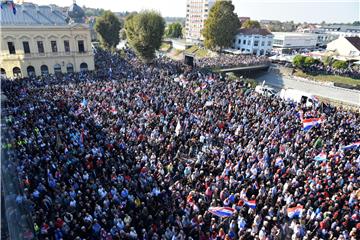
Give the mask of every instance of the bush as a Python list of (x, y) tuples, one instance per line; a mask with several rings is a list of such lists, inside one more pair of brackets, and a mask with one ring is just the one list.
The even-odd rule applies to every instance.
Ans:
[(304, 61), (304, 65), (307, 66), (309, 66), (315, 63), (315, 59), (312, 57), (305, 57)]
[(333, 67), (337, 69), (346, 69), (348, 64), (346, 63), (348, 62), (338, 60), (336, 61), (332, 64), (332, 68)]
[(305, 57), (301, 55), (296, 55), (293, 60), (293, 64), (297, 67), (301, 67), (303, 66), (305, 61)]

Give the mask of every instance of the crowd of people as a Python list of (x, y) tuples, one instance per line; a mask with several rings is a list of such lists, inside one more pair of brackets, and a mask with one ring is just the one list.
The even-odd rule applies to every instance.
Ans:
[(360, 79), (360, 70), (354, 67), (348, 67), (344, 69), (337, 69), (331, 66), (332, 65), (327, 66), (320, 62), (320, 63), (313, 64), (309, 66), (303, 67), (303, 70), (306, 72), (314, 74), (319, 74), (334, 75), (338, 75), (352, 78), (356, 79)]
[(243, 54), (220, 54), (219, 56), (215, 57), (210, 57), (200, 58), (196, 60), (196, 66), (202, 68), (223, 68), (238, 67), (251, 66), (256, 65), (269, 64), (270, 61), (269, 61), (268, 57), (264, 56), (247, 55)]
[[(149, 65), (144, 64), (128, 49), (121, 55), (98, 50), (95, 57), (96, 71), (57, 76), (46, 76), (35, 79), (2, 80), (2, 91), (8, 98), (3, 107), (3, 115), (10, 137), (3, 138), (3, 147), (17, 165), (17, 169), (33, 219), (35, 232), (39, 239), (71, 240), (94, 239), (110, 240), (125, 239), (159, 239), (174, 240), (197, 239), (257, 239), (261, 240), (290, 239), (360, 239), (359, 190), (360, 151), (356, 146), (344, 147), (360, 140), (360, 114), (340, 108), (333, 108), (325, 114), (319, 109), (285, 102), (276, 97), (270, 98), (258, 94), (241, 81), (226, 82), (220, 75), (185, 66), (181, 63), (160, 57)], [(302, 128), (302, 118), (322, 118), (321, 124), (305, 132)], [(216, 66), (217, 60), (204, 60), (203, 64)], [(265, 60), (245, 57), (246, 63)], [(326, 155), (321, 161), (314, 160), (318, 154)], [(222, 59), (223, 66), (234, 62)], [(230, 211), (229, 215), (220, 217), (223, 211)], [(209, 210), (220, 206), (218, 213)]]

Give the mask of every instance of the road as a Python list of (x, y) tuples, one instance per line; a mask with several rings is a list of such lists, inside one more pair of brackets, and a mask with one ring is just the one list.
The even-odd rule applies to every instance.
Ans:
[(331, 99), (360, 107), (360, 91), (344, 89), (345, 88), (340, 88), (312, 81), (297, 79), (293, 77), (289, 76), (284, 76), (274, 72), (269, 72), (256, 78), (257, 81), (260, 82), (264, 81), (268, 85), (279, 88), (291, 88), (301, 90), (309, 93), (314, 95), (326, 98)]

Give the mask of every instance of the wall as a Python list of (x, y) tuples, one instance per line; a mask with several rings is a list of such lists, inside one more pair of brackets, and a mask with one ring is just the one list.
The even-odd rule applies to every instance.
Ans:
[[(48, 66), (49, 73), (54, 74), (54, 64), (60, 64), (63, 73), (67, 72), (66, 68), (68, 64), (72, 64), (75, 72), (80, 71), (80, 63), (85, 62), (88, 66), (88, 70), (94, 70), (94, 59), (91, 44), (91, 38), (89, 29), (87, 25), (79, 24), (72, 24), (74, 25), (50, 26), (28, 26), (24, 27), (20, 26), (2, 26), (0, 54), (1, 57), (0, 62), (1, 68), (5, 69), (7, 77), (13, 77), (13, 68), (18, 66), (21, 70), (22, 76), (28, 77), (27, 70), (28, 66), (33, 66), (35, 70), (36, 75), (41, 75), (41, 66), (44, 65)], [(16, 54), (9, 54), (7, 42), (14, 42)], [(80, 53), (78, 47), (78, 40), (84, 40), (85, 53)], [(24, 54), (23, 41), (29, 41), (30, 53), (28, 54)], [(44, 46), (44, 53), (39, 53), (37, 43), (37, 41), (42, 41)], [(51, 41), (56, 41), (57, 45), (57, 52), (53, 54), (51, 46)], [(70, 52), (65, 52), (64, 40), (69, 40)]]
[(353, 46), (353, 45), (349, 43), (349, 41), (342, 37), (340, 37), (340, 38), (334, 41), (333, 41), (327, 45), (327, 51), (335, 51), (338, 55), (347, 57), (360, 56), (360, 51)]
[[(266, 53), (270, 53), (272, 49), (273, 39), (273, 35), (269, 35), (265, 36), (261, 35), (249, 35), (237, 34), (234, 39), (235, 41), (232, 47), (238, 50), (244, 50), (243, 52), (251, 53), (255, 53), (257, 55), (265, 55)], [(254, 46), (254, 40), (259, 41), (259, 42), (258, 46)], [(250, 41), (250, 45), (248, 45), (248, 41)], [(264, 42), (264, 46), (262, 46), (262, 42)], [(243, 42), (245, 39), (245, 45)], [(268, 44), (270, 41), (270, 45)], [(240, 44), (239, 42), (240, 39)]]

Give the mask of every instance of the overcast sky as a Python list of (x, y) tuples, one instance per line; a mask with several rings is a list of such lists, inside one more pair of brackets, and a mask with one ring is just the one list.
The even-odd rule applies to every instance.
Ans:
[[(264, 19), (285, 21), (286, 20), (292, 20), (296, 22), (319, 22), (323, 21), (330, 22), (351, 22), (360, 20), (360, 0), (233, 0), (236, 13), (240, 16), (248, 16), (254, 19), (259, 20)], [(77, 5), (95, 8), (102, 8), (116, 12), (129, 11), (139, 11), (145, 9), (154, 9), (160, 11), (163, 16), (185, 17), (186, 7), (186, 0), (77, 0)], [(61, 6), (68, 6), (72, 4), (73, 0), (35, 0), (32, 2), (39, 4), (55, 4)]]

